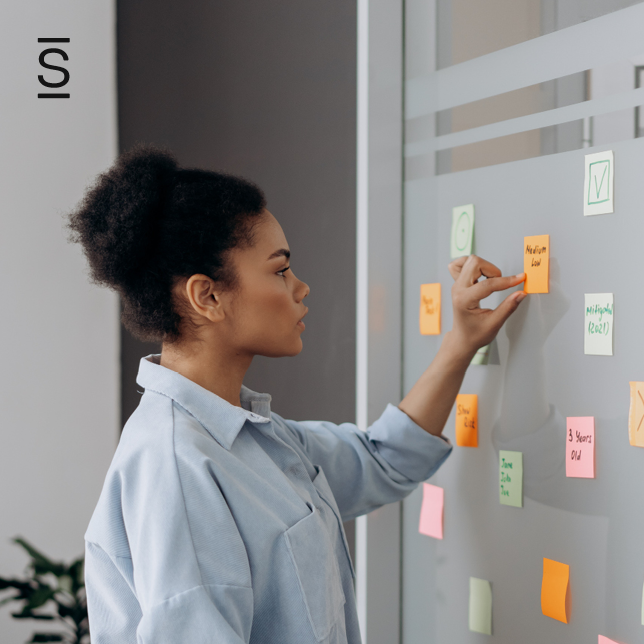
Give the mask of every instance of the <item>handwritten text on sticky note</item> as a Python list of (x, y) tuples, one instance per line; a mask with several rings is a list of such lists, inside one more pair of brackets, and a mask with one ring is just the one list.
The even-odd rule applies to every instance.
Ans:
[(441, 283), (435, 283), (433, 284), (422, 284), (420, 296), (420, 333), (423, 335), (439, 335), (441, 331)]
[(644, 447), (644, 382), (630, 382), (630, 399), (629, 422), (629, 441), (632, 446)]
[(569, 565), (545, 558), (543, 560), (543, 573), (541, 595), (541, 601), (542, 613), (547, 616), (568, 624), (566, 609), (566, 596), (568, 588), (569, 578)]
[(470, 577), (469, 614), (469, 630), (475, 632), (492, 635), (492, 591), (490, 582), (486, 580)]
[(594, 417), (567, 417), (566, 422), (566, 477), (595, 478), (595, 434)]
[(473, 447), (478, 447), (478, 396), (475, 394), (459, 394), (456, 399), (456, 442), (458, 446)]
[(421, 508), (419, 528), (419, 533), (439, 539), (443, 539), (443, 521), (444, 499), (444, 489), (440, 487), (427, 483), (423, 483), (423, 499)]
[(585, 310), (584, 353), (592, 355), (613, 355), (613, 328), (614, 300), (612, 292), (601, 294), (585, 294)]
[(506, 505), (517, 507), (523, 507), (523, 456), (522, 452), (500, 450), (499, 455), (499, 485), (500, 503)]
[(549, 293), (549, 268), (550, 246), (549, 235), (539, 235), (524, 238), (524, 271), (526, 275), (524, 286), (525, 293)]

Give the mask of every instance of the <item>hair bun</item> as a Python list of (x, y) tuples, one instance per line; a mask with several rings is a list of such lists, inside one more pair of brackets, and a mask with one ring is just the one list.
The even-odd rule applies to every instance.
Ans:
[(147, 266), (153, 254), (166, 198), (172, 188), (178, 167), (175, 157), (168, 151), (151, 145), (139, 144), (120, 155), (112, 167), (98, 176), (94, 184), (88, 189), (76, 210), (69, 215), (69, 228), (73, 231), (71, 240), (82, 244), (84, 249), (92, 249), (92, 254), (88, 255), (93, 281), (118, 289), (125, 284), (131, 284), (136, 273)]

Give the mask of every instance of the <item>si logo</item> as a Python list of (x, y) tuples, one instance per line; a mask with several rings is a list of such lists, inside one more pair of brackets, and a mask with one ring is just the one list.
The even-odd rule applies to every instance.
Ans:
[[(45, 87), (58, 89), (64, 87), (70, 81), (70, 74), (67, 68), (52, 64), (47, 59), (52, 60), (52, 56), (56, 55), (62, 57), (63, 61), (68, 61), (69, 57), (63, 49), (56, 47), (50, 47), (41, 51), (39, 57), (39, 62), (42, 67), (50, 70), (54, 70), (63, 74), (62, 80), (55, 80), (49, 75), (50, 80), (47, 80), (43, 74), (38, 74), (38, 79), (41, 85)], [(70, 98), (70, 93), (50, 92), (42, 92), (38, 94), (38, 98)], [(69, 43), (71, 38), (38, 38), (38, 43)]]

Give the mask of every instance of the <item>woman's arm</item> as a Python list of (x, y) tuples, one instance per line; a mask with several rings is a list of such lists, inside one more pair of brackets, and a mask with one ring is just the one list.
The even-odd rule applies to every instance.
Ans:
[(494, 292), (505, 290), (519, 284), (525, 280), (525, 274), (503, 277), (498, 267), (472, 254), (451, 262), (449, 266), (450, 273), (455, 280), (452, 290), (452, 300), (454, 316), (453, 327), (445, 336), (436, 357), (398, 406), (418, 425), (431, 434), (440, 436), (460, 388), (467, 368), (477, 350), (492, 341), (505, 321), (517, 307), (526, 294), (522, 291), (512, 293), (494, 310), (480, 308), (480, 301)]

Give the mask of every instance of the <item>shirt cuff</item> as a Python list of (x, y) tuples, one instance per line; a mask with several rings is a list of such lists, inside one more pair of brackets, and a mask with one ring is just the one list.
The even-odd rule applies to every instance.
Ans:
[(376, 443), (379, 454), (395, 469), (410, 480), (418, 482), (424, 481), (431, 477), (451, 453), (453, 447), (448, 439), (430, 434), (417, 425), (408, 415), (396, 406), (388, 404), (380, 418), (369, 427), (369, 439)]

